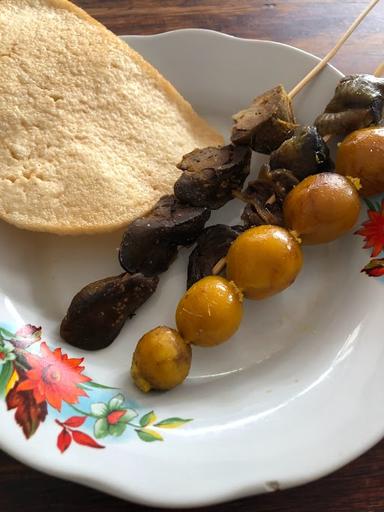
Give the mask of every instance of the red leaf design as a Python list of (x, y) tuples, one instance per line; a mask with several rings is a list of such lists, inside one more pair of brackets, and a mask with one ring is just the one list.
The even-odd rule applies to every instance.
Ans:
[(84, 433), (80, 431), (74, 431), (72, 432), (73, 440), (78, 444), (94, 448), (106, 448), (98, 443), (91, 437)]
[[(45, 420), (47, 413), (47, 406), (46, 402), (37, 403), (35, 399), (32, 391), (24, 391), (20, 392), (16, 389), (20, 382), (19, 380), (7, 395), (6, 400), (8, 410), (16, 409), (15, 415), (15, 419), (22, 429), (25, 436), (28, 439), (35, 433), (41, 422)], [(21, 381), (26, 375), (20, 372)]]
[(86, 417), (78, 416), (74, 416), (69, 418), (61, 424), (71, 428), (77, 428), (83, 425), (87, 418)]
[(57, 446), (61, 453), (64, 453), (69, 447), (72, 441), (72, 438), (69, 432), (65, 429), (63, 429), (58, 436), (57, 441)]

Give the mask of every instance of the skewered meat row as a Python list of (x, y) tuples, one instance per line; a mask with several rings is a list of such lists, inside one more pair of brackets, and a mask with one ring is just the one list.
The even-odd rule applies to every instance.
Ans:
[[(179, 246), (188, 246), (197, 240), (197, 244), (190, 257), (188, 272), (188, 286), (212, 272), (212, 268), (227, 252), (231, 244), (244, 229), (259, 224), (283, 224), (282, 206), (287, 193), (307, 176), (334, 168), (328, 149), (321, 135), (342, 133), (381, 122), (383, 113), (384, 81), (368, 75), (355, 75), (342, 79), (324, 113), (317, 118), (315, 127), (298, 127), (295, 122), (290, 99), (281, 85), (256, 98), (248, 108), (235, 115), (230, 145), (193, 151), (184, 157), (179, 166), (183, 173), (175, 185), (175, 195), (162, 197), (152, 211), (130, 224), (124, 234), (119, 253), (120, 262), (127, 273), (101, 280), (86, 286), (75, 296), (61, 325), (61, 335), (68, 342), (81, 348), (98, 349), (109, 345), (120, 331), (124, 323), (155, 291), (158, 281), (158, 274), (165, 271), (176, 256)], [(242, 214), (243, 226), (218, 225), (203, 229), (212, 209), (220, 208), (233, 197), (234, 192), (248, 203)], [(258, 179), (251, 182), (241, 194), (240, 191), (249, 173), (251, 154), (250, 148), (263, 153), (271, 153), (270, 165), (262, 167)]]
[[(290, 100), (283, 88), (278, 86), (255, 99), (249, 108), (236, 114), (231, 140), (235, 144), (246, 144), (256, 151), (267, 153), (272, 152), (269, 166), (263, 166), (257, 180), (250, 182), (240, 197), (248, 203), (241, 215), (245, 228), (262, 224), (283, 225), (282, 205), (289, 191), (308, 175), (332, 170), (333, 166), (328, 147), (315, 126), (299, 127), (295, 124)], [(231, 145), (220, 149), (210, 148), (194, 151), (185, 157), (179, 167), (186, 173), (176, 182), (175, 191), (180, 200), (214, 208), (221, 206), (231, 198), (230, 187), (226, 188), (222, 198), (215, 198), (217, 188), (209, 186), (209, 175), (222, 177), (218, 169), (223, 161), (228, 168), (224, 151), (228, 155)], [(219, 225), (206, 228), (199, 237), (195, 248), (190, 257), (188, 276), (188, 287), (200, 278), (212, 273), (213, 266), (221, 258), (240, 231), (238, 227), (232, 228), (228, 226)], [(366, 104), (374, 97), (370, 107), (375, 116), (371, 119), (377, 121), (379, 117), (382, 80), (372, 77), (359, 75), (340, 81), (337, 97), (340, 105), (340, 99), (344, 98), (345, 104), (352, 105)], [(227, 183), (239, 184), (249, 170), (245, 170), (236, 182), (236, 164), (231, 167), (233, 173)], [(335, 120), (344, 119), (352, 113), (348, 111), (335, 116)], [(358, 94), (359, 84), (366, 84), (363, 94), (364, 100)], [(196, 184), (196, 192), (190, 189)], [(207, 189), (204, 195), (204, 184)], [(274, 134), (270, 133), (273, 126)]]

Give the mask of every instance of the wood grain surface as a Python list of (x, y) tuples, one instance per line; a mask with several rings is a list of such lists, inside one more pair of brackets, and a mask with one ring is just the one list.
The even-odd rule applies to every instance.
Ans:
[[(79, 5), (117, 34), (148, 34), (188, 27), (208, 28), (247, 38), (269, 39), (291, 44), (320, 56), (325, 54), (362, 9), (368, 4), (367, 0), (141, 0), (76, 0)], [(330, 476), (300, 488), (246, 499), (200, 510), (214, 512), (384, 512), (384, 441), (357, 460)], [(99, 492), (43, 475), (24, 466), (0, 452), (0, 512), (43, 512), (88, 512), (143, 511), (148, 509), (112, 498)], [(382, 1), (362, 24), (332, 62), (343, 72), (371, 72), (384, 58), (384, 1)]]
[[(77, 3), (117, 34), (149, 34), (182, 28), (194, 27), (211, 29), (242, 37), (273, 40), (293, 45), (321, 56), (325, 55), (351, 23), (370, 1), (368, 0), (205, 0), (78, 0)], [(384, 57), (383, 47), (384, 3), (380, 2), (347, 42), (332, 62), (345, 73), (354, 72), (370, 72)]]

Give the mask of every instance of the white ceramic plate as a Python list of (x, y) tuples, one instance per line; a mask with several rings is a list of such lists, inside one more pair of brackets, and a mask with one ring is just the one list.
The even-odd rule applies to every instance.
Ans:
[[(38, 469), (134, 501), (157, 506), (198, 506), (297, 485), (323, 476), (358, 456), (381, 438), (384, 432), (384, 345), (382, 341), (383, 283), (360, 272), (371, 256), (362, 249), (362, 238), (351, 235), (327, 246), (305, 248), (305, 269), (290, 290), (263, 302), (246, 302), (243, 326), (231, 342), (213, 349), (194, 349), (193, 369), (186, 383), (170, 393), (143, 395), (136, 390), (129, 378), (130, 359), (136, 341), (145, 331), (159, 324), (173, 325), (175, 306), (184, 289), (188, 250), (183, 252), (167, 274), (163, 275), (157, 292), (123, 330), (111, 347), (98, 353), (81, 353), (60, 340), (57, 327), (74, 293), (88, 282), (120, 272), (116, 250), (122, 233), (95, 237), (59, 237), (20, 231), (1, 222), (0, 311), (2, 341), (0, 385), (7, 394), (8, 412), (3, 398), (0, 407), (0, 447), (18, 459)], [(125, 39), (163, 72), (198, 110), (228, 135), (232, 114), (247, 105), (254, 96), (282, 81), (288, 90), (316, 63), (316, 58), (299, 50), (277, 43), (245, 40), (194, 28), (148, 37), (132, 36)], [(311, 123), (329, 99), (341, 74), (330, 66), (294, 101), (299, 122)], [(235, 200), (213, 216), (210, 223), (235, 221), (242, 207)], [(16, 352), (34, 370), (24, 375), (20, 371), (18, 384), (12, 371)], [(69, 361), (64, 354), (74, 357), (86, 357), (81, 371), (78, 361)], [(31, 327), (19, 330), (25, 325), (42, 326), (42, 332)], [(101, 388), (98, 383), (119, 389)], [(81, 388), (89, 396), (80, 397)], [(255, 159), (255, 170), (262, 159)]]

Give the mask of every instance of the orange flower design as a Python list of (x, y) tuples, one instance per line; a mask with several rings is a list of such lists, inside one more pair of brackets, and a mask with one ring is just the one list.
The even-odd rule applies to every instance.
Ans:
[(37, 404), (47, 401), (51, 406), (60, 411), (63, 401), (69, 404), (76, 404), (81, 396), (88, 396), (79, 384), (92, 380), (85, 375), (81, 375), (84, 369), (81, 365), (83, 358), (70, 358), (58, 348), (53, 351), (50, 350), (45, 342), (40, 344), (41, 357), (26, 352), (25, 356), (31, 369), (26, 372), (26, 379), (21, 381), (17, 388), (17, 391), (32, 391)]
[[(173, 417), (158, 421), (154, 411), (144, 412), (141, 416), (138, 411), (130, 407), (125, 397), (117, 388), (101, 384), (84, 375), (83, 358), (71, 358), (59, 348), (50, 349), (46, 343), (41, 341), (42, 328), (29, 325), (20, 328), (15, 332), (11, 332), (0, 324), (0, 403), (5, 398), (7, 409), (14, 412), (14, 419), (21, 428), (26, 439), (30, 439), (48, 418), (52, 412), (48, 405), (64, 414), (68, 408), (73, 409), (78, 413), (63, 420), (55, 417), (54, 422), (61, 428), (55, 445), (62, 454), (72, 445), (101, 449), (106, 447), (99, 443), (98, 439), (110, 437), (121, 437), (128, 430), (135, 432), (140, 440), (147, 443), (164, 441), (159, 429), (179, 428), (193, 420)], [(114, 393), (107, 402), (96, 399), (101, 391), (103, 399), (106, 393)], [(80, 405), (75, 406), (81, 397), (85, 397)], [(39, 345), (40, 353), (38, 353), (35, 343)], [(93, 435), (89, 434), (90, 428)]]
[(364, 248), (372, 248), (372, 252), (371, 256), (375, 257), (383, 251), (384, 247), (384, 199), (377, 211), (373, 209), (368, 210), (369, 219), (363, 223), (362, 227), (355, 233), (362, 236), (365, 238), (365, 243)]

